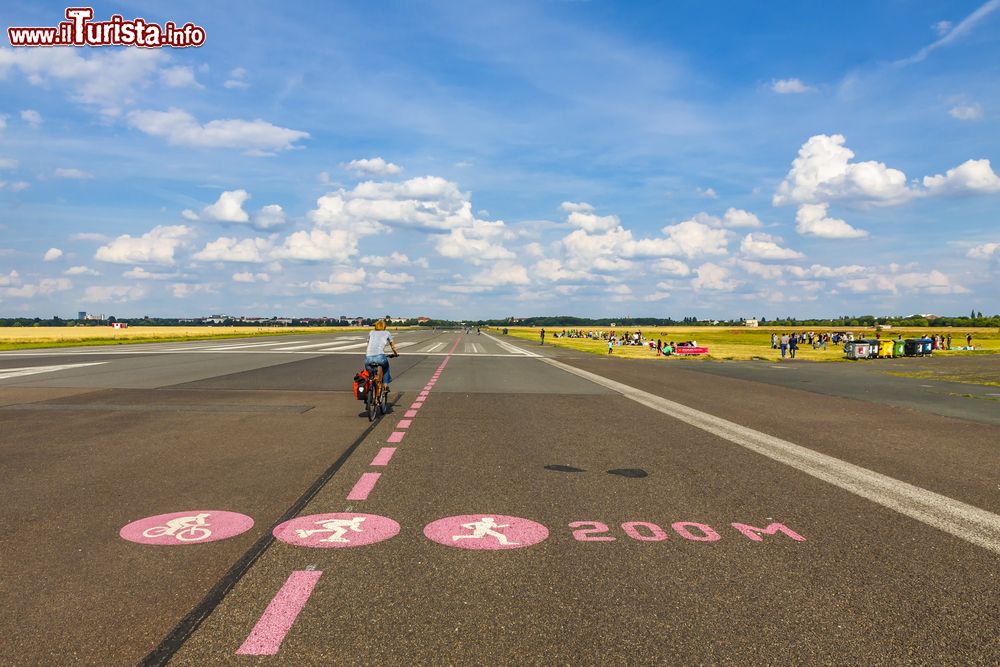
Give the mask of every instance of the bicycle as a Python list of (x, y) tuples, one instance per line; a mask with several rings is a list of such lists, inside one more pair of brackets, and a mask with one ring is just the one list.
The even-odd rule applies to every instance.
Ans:
[[(388, 392), (383, 391), (383, 368), (377, 364), (372, 364), (367, 366), (369, 374), (365, 389), (365, 411), (370, 422), (374, 421), (376, 415), (383, 415), (387, 412), (388, 406)], [(398, 357), (398, 354), (388, 355), (391, 358)]]

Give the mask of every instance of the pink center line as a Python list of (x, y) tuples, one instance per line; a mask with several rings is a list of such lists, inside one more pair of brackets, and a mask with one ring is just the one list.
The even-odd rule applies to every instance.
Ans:
[(404, 413), (404, 417), (412, 419), (413, 418), (417, 416), (417, 410), (409, 410)]
[(405, 431), (394, 431), (387, 439), (387, 443), (398, 443), (402, 441), (406, 433)]
[(272, 599), (249, 635), (236, 652), (239, 655), (277, 655), (283, 641), (311, 594), (323, 572), (315, 570), (294, 571)]
[(410, 410), (416, 410), (423, 406), (423, 402), (421, 401), (416, 401), (410, 406)]
[(346, 500), (366, 500), (382, 473), (375, 473), (365, 472), (361, 476), (348, 495)]
[(382, 447), (371, 463), (372, 466), (384, 466), (388, 464), (397, 448), (389, 447)]
[(412, 419), (403, 419), (398, 422), (396, 429), (404, 429), (409, 428), (412, 422)]

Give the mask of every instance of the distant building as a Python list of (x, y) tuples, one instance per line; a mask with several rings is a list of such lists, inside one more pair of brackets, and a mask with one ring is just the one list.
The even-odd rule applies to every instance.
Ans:
[(745, 319), (743, 323), (744, 323), (744, 326), (749, 327), (758, 327), (759, 323), (757, 319)]
[(416, 318), (417, 323), (420, 324), (426, 323), (432, 320), (431, 319), (431, 318), (424, 316), (420, 316)]
[(111, 324), (112, 328), (119, 329), (129, 328), (128, 327), (128, 323), (126, 322), (120, 322), (116, 321)]
[(85, 320), (87, 318), (87, 314), (86, 311), (79, 311), (78, 313), (78, 317), (77, 319), (81, 321)]

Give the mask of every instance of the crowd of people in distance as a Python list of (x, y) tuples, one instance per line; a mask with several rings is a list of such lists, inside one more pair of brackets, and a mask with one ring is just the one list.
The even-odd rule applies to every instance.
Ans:
[(630, 346), (640, 346), (647, 347), (658, 356), (668, 356), (674, 353), (677, 347), (697, 347), (696, 341), (685, 341), (679, 342), (648, 338), (644, 336), (640, 330), (631, 331), (612, 331), (565, 329), (554, 334), (554, 338), (602, 340), (607, 342), (608, 354), (613, 354), (615, 347)]
[[(800, 345), (810, 345), (814, 349), (821, 349), (826, 350), (828, 344), (844, 344), (855, 341), (855, 335), (851, 332), (822, 332), (818, 333), (810, 331), (808, 332), (795, 332), (782, 334), (772, 333), (771, 338), (771, 349), (780, 349), (782, 358), (795, 358)], [(927, 336), (932, 340), (932, 350), (944, 350), (959, 349), (972, 350), (972, 334), (966, 334), (966, 347), (952, 348), (952, 334)], [(881, 339), (881, 333), (877, 332), (875, 336), (876, 341)], [(897, 340), (903, 340), (902, 334), (898, 334)]]

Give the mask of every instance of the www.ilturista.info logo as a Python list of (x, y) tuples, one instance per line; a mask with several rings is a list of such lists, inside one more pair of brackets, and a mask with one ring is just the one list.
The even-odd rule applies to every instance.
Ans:
[(170, 20), (162, 26), (139, 18), (127, 20), (120, 15), (114, 15), (107, 21), (93, 21), (94, 11), (89, 7), (70, 7), (65, 10), (66, 21), (61, 21), (56, 27), (8, 27), (8, 35), (11, 46), (18, 47), (93, 46), (133, 46), (145, 48), (155, 48), (170, 47), (174, 48), (199, 47), (206, 41), (206, 29), (189, 22), (180, 27)]

